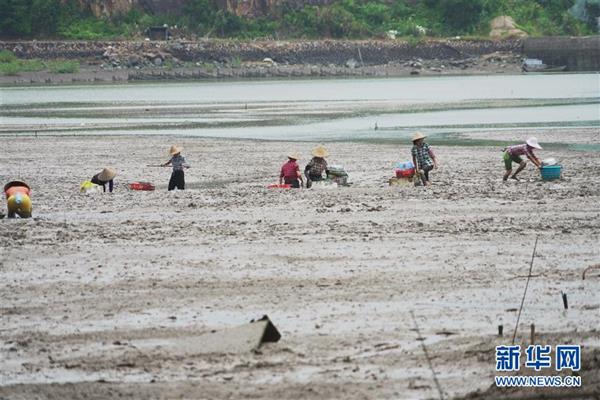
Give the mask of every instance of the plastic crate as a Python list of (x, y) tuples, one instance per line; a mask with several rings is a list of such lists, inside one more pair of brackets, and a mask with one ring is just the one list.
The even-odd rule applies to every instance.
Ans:
[(562, 166), (558, 165), (554, 165), (550, 166), (542, 166), (541, 171), (541, 175), (542, 179), (547, 181), (551, 180), (560, 179), (561, 177), (562, 170)]

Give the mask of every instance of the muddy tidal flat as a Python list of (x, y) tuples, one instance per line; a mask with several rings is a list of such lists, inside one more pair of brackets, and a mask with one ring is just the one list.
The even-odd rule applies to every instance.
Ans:
[[(562, 180), (544, 182), (530, 164), (521, 175), (523, 181), (502, 183), (503, 164), (498, 146), (435, 146), (440, 162), (431, 187), (389, 187), (395, 161), (408, 159), (409, 145), (346, 142), (329, 142), (330, 163), (343, 165), (350, 175), (351, 187), (326, 190), (270, 190), (288, 150), (301, 152), (303, 167), (316, 142), (296, 142), (218, 139), (177, 136), (0, 136), (0, 181), (22, 178), (33, 188), (34, 219), (0, 220), (0, 398), (255, 398), (436, 399), (440, 396), (421, 344), (425, 344), (444, 398), (535, 398), (543, 393), (554, 398), (598, 398), (600, 391), (600, 270), (590, 271), (584, 281), (581, 274), (588, 266), (600, 263), (600, 152), (555, 145), (540, 155), (557, 159), (564, 167)], [(530, 281), (516, 335), (516, 344), (530, 345), (530, 325), (535, 323), (537, 344), (580, 344), (582, 348), (582, 388), (502, 390), (494, 389), (495, 346), (510, 344), (529, 271), (536, 236), (538, 240)], [(266, 313), (283, 335), (280, 341), (243, 354), (171, 352), (169, 346), (196, 335), (243, 324)], [(187, 191), (166, 192), (170, 169), (146, 166), (166, 161), (169, 145), (179, 144), (192, 168), (186, 172)], [(540, 142), (570, 142), (600, 144), (598, 130), (583, 127), (561, 135), (556, 129), (519, 132), (519, 138), (535, 133)], [(78, 185), (108, 164), (118, 169), (115, 193), (80, 195)], [(126, 183), (143, 180), (155, 183), (155, 192), (129, 191)], [(493, 140), (515, 141), (516, 132), (495, 132)], [(569, 307), (565, 311), (560, 292), (568, 294)], [(487, 137), (483, 131), (469, 133), (470, 137)], [(498, 326), (503, 325), (504, 337), (498, 337)]]

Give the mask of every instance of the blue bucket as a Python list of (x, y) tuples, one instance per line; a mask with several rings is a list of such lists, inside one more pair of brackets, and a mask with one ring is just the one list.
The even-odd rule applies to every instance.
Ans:
[(541, 171), (541, 175), (542, 179), (547, 181), (552, 180), (559, 179), (561, 178), (562, 166), (558, 165), (553, 165), (551, 166), (542, 166)]

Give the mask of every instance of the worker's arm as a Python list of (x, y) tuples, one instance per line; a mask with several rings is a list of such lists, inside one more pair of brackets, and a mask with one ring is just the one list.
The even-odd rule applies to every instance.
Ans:
[(164, 166), (167, 166), (171, 164), (172, 160), (173, 159), (169, 159), (168, 161), (160, 165)]
[(541, 161), (532, 153), (526, 153), (527, 156), (529, 160), (530, 160), (539, 168), (541, 168)]
[(432, 159), (434, 164), (434, 168), (436, 169), (438, 168), (438, 164), (437, 159), (432, 149), (430, 147), (428, 150), (429, 154)]

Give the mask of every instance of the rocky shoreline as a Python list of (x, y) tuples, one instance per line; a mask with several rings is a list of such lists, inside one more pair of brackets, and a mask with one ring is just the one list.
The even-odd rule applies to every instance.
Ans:
[(0, 42), (0, 50), (9, 50), (22, 59), (63, 59), (78, 60), (81, 66), (79, 72), (67, 74), (55, 74), (43, 71), (35, 72), (24, 72), (10, 76), (0, 76), (0, 84), (49, 84), (153, 80), (182, 80), (311, 77), (391, 76), (513, 73), (520, 71), (523, 43), (519, 40), (453, 40), (430, 40), (413, 43), (398, 40), (374, 41), (254, 41), (244, 42), (216, 40), (193, 41), (93, 42), (69, 41), (58, 41)]

